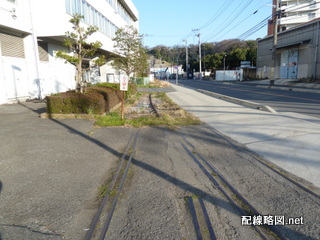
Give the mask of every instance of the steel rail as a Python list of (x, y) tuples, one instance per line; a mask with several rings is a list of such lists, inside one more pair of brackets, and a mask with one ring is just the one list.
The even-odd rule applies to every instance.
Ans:
[(200, 228), (199, 221), (198, 221), (196, 212), (192, 197), (189, 197), (187, 198), (190, 211), (192, 219), (193, 224), (195, 229), (196, 234), (196, 238), (197, 240), (201, 240), (203, 239), (202, 236)]
[(161, 117), (161, 116), (158, 110), (154, 104), (152, 100), (152, 95), (150, 92), (149, 97), (149, 99), (152, 110), (154, 111), (157, 117)]
[[(117, 167), (116, 173), (113, 178), (109, 188), (106, 194), (100, 204), (97, 212), (92, 221), (89, 229), (85, 237), (85, 240), (89, 240), (92, 239), (93, 234), (96, 229), (102, 213), (107, 204), (109, 199), (110, 199), (110, 194), (113, 190), (115, 187), (116, 182), (119, 177), (122, 168), (125, 161), (125, 159), (129, 151), (133, 145), (135, 149), (138, 134), (139, 130), (137, 132), (132, 134), (129, 139), (126, 149), (121, 158), (120, 162)], [(134, 138), (134, 142), (132, 144), (132, 142), (133, 137)], [(133, 155), (131, 154), (130, 158)], [(135, 139), (134, 137), (135, 134)]]
[(132, 160), (136, 152), (135, 151), (137, 141), (139, 133), (140, 130), (138, 130), (135, 136), (134, 143), (133, 142), (132, 152), (126, 166), (125, 171), (123, 175), (119, 186), (117, 190), (117, 193), (114, 199), (113, 200), (112, 205), (109, 211), (108, 212), (107, 218), (103, 226), (99, 240), (104, 240), (112, 219), (113, 215), (114, 212), (120, 195), (126, 179), (129, 169), (130, 166), (132, 162)]
[[(189, 155), (196, 163), (209, 179), (215, 186), (239, 212), (239, 213), (243, 215), (247, 215), (247, 213), (240, 207), (235, 202), (227, 193), (218, 182), (203, 165), (198, 159), (193, 152), (189, 150), (187, 146), (179, 139), (181, 145), (186, 151)], [(230, 188), (229, 188), (238, 198), (242, 200), (243, 199), (245, 200), (244, 202), (250, 209), (253, 212), (257, 215), (261, 215), (262, 216), (259, 212), (252, 207), (251, 204), (247, 205), (248, 201), (246, 200), (244, 198), (241, 194), (232, 187)], [(254, 225), (252, 226), (262, 239), (268, 240), (269, 238), (258, 228), (259, 227)], [(268, 226), (271, 231), (280, 239), (285, 239), (279, 232), (270, 226)], [(222, 180), (226, 180), (223, 177), (221, 178), (218, 172), (214, 171), (215, 174), (225, 183), (228, 187), (231, 186), (228, 182), (226, 182)], [(202, 161), (203, 159), (205, 159), (200, 157)], [(196, 154), (199, 155), (199, 153)]]
[(252, 157), (261, 164), (274, 172), (287, 180), (293, 184), (306, 192), (311, 195), (319, 199), (320, 199), (320, 195), (314, 192), (301, 184), (293, 179), (289, 177), (285, 174), (279, 171), (273, 167), (269, 165), (260, 159), (255, 156), (248, 150), (242, 149), (236, 145), (231, 141), (214, 129), (208, 126), (207, 129), (208, 129), (215, 134), (226, 141), (228, 144), (238, 151), (243, 153), (247, 154)]
[(200, 203), (203, 214), (206, 222), (208, 231), (209, 231), (210, 239), (212, 240), (216, 240), (216, 237), (213, 229), (212, 226), (207, 210), (206, 210), (204, 202), (202, 198), (198, 198), (199, 203)]

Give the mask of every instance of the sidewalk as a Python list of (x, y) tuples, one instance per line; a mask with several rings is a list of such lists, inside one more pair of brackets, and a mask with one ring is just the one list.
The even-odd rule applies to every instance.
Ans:
[(242, 81), (238, 83), (243, 84), (245, 84), (254, 85), (258, 87), (266, 88), (283, 89), (289, 90), (292, 91), (299, 91), (308, 92), (308, 91), (320, 93), (320, 83), (313, 83), (301, 82), (297, 80), (293, 79), (278, 79), (272, 80), (274, 79), (270, 79), (266, 80), (262, 80)]
[(114, 168), (134, 129), (118, 128), (103, 128), (95, 129), (91, 121), (76, 119), (40, 119), (39, 114), (45, 111), (45, 103), (40, 101), (6, 105), (0, 105), (0, 239), (7, 240), (7, 239), (42, 240), (82, 239), (96, 211), (97, 201), (100, 186), (104, 185)]
[(276, 114), (248, 108), (221, 100), (208, 96), (190, 89), (174, 85), (174, 88), (178, 91), (168, 93), (169, 97), (183, 108), (188, 111), (199, 117), (200, 119), (224, 134), (245, 145), (250, 149), (264, 157), (271, 162), (289, 172), (314, 184), (315, 186), (320, 187), (320, 159), (319, 155), (320, 143), (320, 119), (293, 113), (288, 113)]

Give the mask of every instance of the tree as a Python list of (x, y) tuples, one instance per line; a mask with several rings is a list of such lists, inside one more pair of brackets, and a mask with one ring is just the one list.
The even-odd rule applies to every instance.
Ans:
[(88, 37), (94, 33), (98, 31), (98, 27), (90, 26), (85, 29), (80, 26), (81, 19), (84, 17), (76, 13), (70, 20), (69, 22), (73, 24), (74, 31), (70, 32), (65, 32), (67, 37), (64, 41), (64, 45), (69, 48), (72, 54), (64, 50), (60, 50), (56, 52), (56, 57), (63, 59), (76, 67), (76, 90), (82, 93), (85, 83), (82, 77), (83, 73), (91, 69), (91, 68), (105, 64), (105, 56), (101, 55), (91, 60), (92, 65), (84, 68), (83, 65), (83, 61), (85, 57), (93, 57), (97, 51), (102, 45), (102, 43), (98, 41), (92, 42), (87, 42)]
[(246, 60), (246, 57), (248, 49), (246, 48), (234, 48), (229, 54), (229, 59), (231, 68), (235, 68), (240, 66), (240, 61), (242, 61)]
[(113, 38), (115, 51), (112, 58), (113, 60), (112, 66), (121, 71), (125, 72), (128, 77), (133, 74), (142, 73), (146, 70), (148, 66), (146, 50), (143, 48), (141, 40), (142, 39), (137, 30), (131, 25), (124, 28), (117, 29), (116, 36), (114, 39)]

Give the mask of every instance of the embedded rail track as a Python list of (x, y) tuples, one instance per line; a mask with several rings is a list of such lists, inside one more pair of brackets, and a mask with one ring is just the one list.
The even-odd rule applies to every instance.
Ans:
[[(192, 197), (186, 197), (186, 199), (188, 203), (192, 220), (195, 230), (197, 240), (202, 240), (204, 239), (203, 235), (207, 235), (204, 238), (212, 240), (216, 240), (216, 236), (209, 217), (208, 213), (206, 209), (205, 204), (202, 198), (197, 198), (198, 202)], [(197, 202), (200, 206), (201, 211), (197, 211), (199, 212), (197, 213), (195, 205)], [(203, 218), (205, 223), (206, 224), (200, 224), (199, 222), (199, 218)]]
[[(194, 161), (213, 184), (222, 194), (234, 207), (242, 216), (263, 216), (237, 189), (232, 186), (222, 174), (208, 161), (198, 152), (196, 148), (182, 133), (178, 139), (178, 141), (183, 148)], [(222, 135), (214, 129), (206, 127), (219, 138), (223, 139), (227, 144), (237, 151), (247, 154), (263, 166), (260, 167), (266, 167), (281, 177), (293, 184), (301, 190), (320, 200), (319, 195), (288, 176), (284, 173), (276, 168), (260, 159), (248, 150), (244, 148), (239, 147), (230, 140)], [(262, 239), (287, 239), (274, 225), (253, 225), (251, 226)], [(197, 219), (197, 215), (193, 206), (193, 202), (191, 197), (188, 197), (189, 210), (192, 218), (197, 238), (197, 240), (206, 239), (216, 239), (214, 233), (208, 237), (203, 238), (202, 232), (211, 232), (209, 224), (207, 230), (201, 232)]]
[[(232, 187), (232, 186), (213, 166), (205, 159), (204, 159), (200, 153), (194, 153), (195, 147), (182, 135), (182, 139), (178, 139), (181, 145), (204, 173), (214, 185), (226, 198), (237, 210), (240, 214), (244, 216), (249, 214), (249, 215), (253, 214), (258, 216), (258, 215), (262, 216), (236, 189)], [(276, 235), (278, 239), (285, 239), (277, 230), (272, 227), (267, 231), (261, 227), (253, 225), (255, 231), (259, 234), (261, 238), (266, 240), (270, 239), (271, 235)], [(239, 206), (240, 204), (235, 201), (231, 195), (222, 184), (219, 183), (219, 181), (226, 185), (231, 192), (233, 194), (242, 201), (241, 205), (246, 204), (246, 209), (250, 209), (249, 211), (244, 210), (244, 207)], [(202, 237), (197, 229), (197, 225), (195, 223), (195, 228), (197, 235), (198, 240), (202, 239)], [(269, 232), (272, 231), (272, 233)]]
[(84, 240), (88, 240), (95, 239), (104, 240), (111, 222), (111, 221), (123, 187), (133, 158), (135, 154), (135, 150), (139, 134), (139, 130), (129, 138), (128, 144), (126, 148), (118, 165), (116, 172), (108, 189), (102, 201), (86, 235)]
[(150, 106), (152, 110), (152, 112), (156, 114), (157, 117), (161, 117), (161, 116), (158, 110), (152, 100), (152, 95), (150, 92), (149, 96)]
[(227, 143), (234, 149), (237, 151), (244, 153), (252, 157), (258, 162), (265, 167), (266, 167), (271, 170), (278, 175), (284, 178), (296, 186), (314, 197), (315, 197), (320, 200), (320, 195), (317, 193), (311, 190), (297, 181), (293, 179), (287, 174), (282, 170), (280, 170), (264, 161), (260, 158), (256, 157), (250, 150), (242, 148), (239, 147), (227, 138), (214, 129), (210, 127), (207, 127), (207, 129), (222, 139)]

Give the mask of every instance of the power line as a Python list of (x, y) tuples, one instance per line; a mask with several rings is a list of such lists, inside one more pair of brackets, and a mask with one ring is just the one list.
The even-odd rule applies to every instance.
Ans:
[(234, 1), (235, 0), (231, 0), (224, 2), (224, 3), (221, 7), (217, 12), (218, 13), (215, 13), (213, 17), (207, 21), (208, 22), (204, 24), (204, 25), (199, 28), (201, 30), (205, 28), (210, 25), (217, 19), (231, 6)]
[(220, 46), (221, 48), (227, 46), (227, 45), (231, 45), (239, 41), (241, 41), (245, 40), (245, 39), (261, 29), (261, 28), (265, 27), (268, 23), (268, 21), (272, 15), (271, 15), (266, 18), (250, 29), (244, 33), (240, 35), (236, 38)]
[[(230, 32), (234, 29), (238, 27), (238, 25), (236, 25), (228, 31), (218, 38), (216, 39), (219, 40), (220, 39)], [(244, 22), (252, 16), (256, 14), (258, 11), (257, 9), (256, 11), (251, 14), (241, 21), (239, 21), (243, 23)]]
[[(237, 37), (236, 39), (238, 39), (227, 43), (227, 44), (231, 44), (237, 41), (238, 40), (244, 40), (258, 31), (267, 25), (270, 18), (271, 20), (272, 16), (273, 15), (271, 15), (266, 18), (253, 27)], [(307, 5), (299, 6), (296, 5), (288, 8), (281, 13), (285, 13), (289, 11), (294, 11), (305, 8), (306, 7), (314, 5), (319, 4), (319, 2), (315, 2)]]
[[(264, 7), (264, 4), (262, 5), (257, 9), (255, 10), (253, 7), (252, 12), (250, 15), (239, 21), (240, 22), (243, 24), (244, 24), (244, 22), (254, 15), (258, 13), (261, 8)], [(218, 38), (217, 37), (217, 41), (223, 37), (234, 29), (238, 27), (238, 24), (235, 25), (235, 26), (225, 33)], [(266, 3), (267, 4), (270, 0)], [(256, 11), (253, 11), (254, 10)]]
[[(212, 35), (217, 35), (224, 31), (227, 28), (235, 21), (252, 2), (254, 0), (250, 0), (248, 1), (247, 1), (243, 8), (240, 9), (236, 14), (230, 21), (226, 23), (221, 25), (206, 38), (207, 41), (213, 38), (214, 36)], [(237, 6), (237, 10), (241, 5), (242, 3), (241, 3)], [(231, 14), (227, 19), (227, 20), (231, 18), (232, 16)]]

